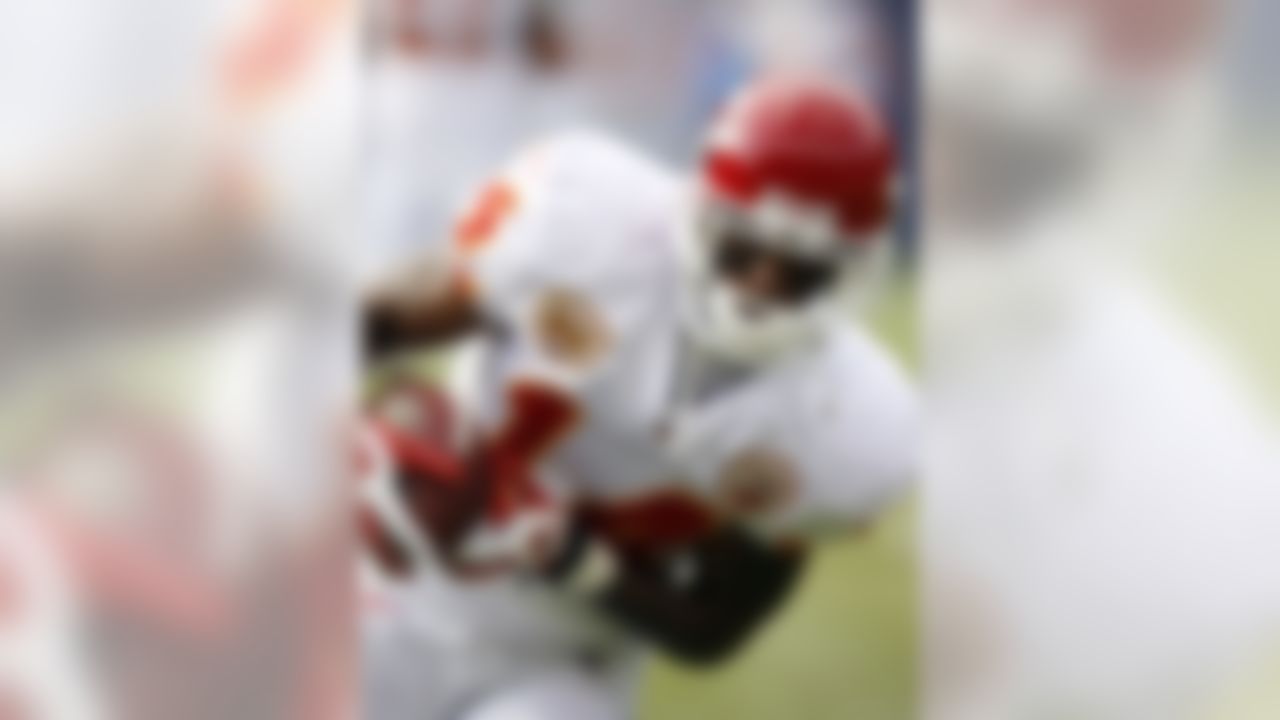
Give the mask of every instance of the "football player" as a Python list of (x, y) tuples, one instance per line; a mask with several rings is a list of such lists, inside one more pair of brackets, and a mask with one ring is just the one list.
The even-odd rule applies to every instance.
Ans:
[(586, 133), (557, 136), (528, 151), (481, 191), (459, 224), (448, 261), (427, 262), (371, 293), (363, 309), (364, 346), (370, 366), (398, 353), (473, 339), (474, 351), (451, 395), (409, 383), (394, 384), (375, 401), (374, 475), (362, 524), (383, 567), (407, 578), (379, 586), (365, 626), (366, 710), (372, 718), (625, 718), (635, 667), (648, 646), (698, 664), (729, 657), (788, 595), (802, 575), (810, 542), (868, 524), (903, 490), (912, 468), (915, 421), (913, 394), (897, 362), (842, 311), (842, 298), (882, 239), (892, 211), (894, 167), (887, 130), (865, 99), (819, 79), (788, 77), (763, 80), (736, 97), (713, 127), (698, 174), (691, 181), (610, 139)]

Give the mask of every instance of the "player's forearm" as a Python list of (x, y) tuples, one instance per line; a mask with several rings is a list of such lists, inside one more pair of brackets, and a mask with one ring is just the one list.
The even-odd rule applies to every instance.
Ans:
[(742, 615), (740, 607), (717, 608), (709, 604), (700, 604), (657, 584), (631, 578), (622, 580), (605, 592), (598, 601), (608, 614), (672, 656), (689, 664), (708, 665), (720, 662), (731, 656), (746, 639), (755, 623)]
[(663, 563), (659, 572), (618, 571), (594, 599), (608, 615), (680, 660), (696, 664), (712, 664), (730, 657), (786, 598), (803, 570), (803, 555), (767, 546), (741, 531), (731, 528)]
[(385, 294), (370, 298), (364, 304), (361, 321), (362, 347), (366, 363), (373, 364), (399, 352), (442, 345), (465, 336), (481, 325), (481, 317), (474, 305), (465, 299), (450, 295), (417, 302), (393, 295)]
[(401, 351), (427, 348), (460, 338), (481, 326), (483, 318), (476, 300), (463, 286), (452, 280), (453, 274), (449, 267), (439, 260), (420, 260), (383, 281), (366, 296), (361, 309), (362, 350), (367, 363), (373, 363)]

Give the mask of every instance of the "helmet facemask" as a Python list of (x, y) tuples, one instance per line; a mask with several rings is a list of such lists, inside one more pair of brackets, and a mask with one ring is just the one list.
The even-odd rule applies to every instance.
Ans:
[(788, 223), (775, 221), (772, 233), (768, 231), (769, 221), (761, 222), (760, 213), (745, 212), (705, 191), (699, 193), (693, 209), (694, 220), (682, 240), (682, 255), (690, 290), (684, 302), (685, 325), (693, 337), (706, 351), (732, 362), (755, 365), (772, 362), (820, 341), (824, 327), (840, 315), (841, 299), (846, 296), (870, 248), (848, 243), (806, 244)]

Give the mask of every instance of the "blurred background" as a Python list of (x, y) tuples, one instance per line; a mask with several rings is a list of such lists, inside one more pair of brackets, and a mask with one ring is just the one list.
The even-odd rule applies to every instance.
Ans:
[(820, 66), (875, 96), (896, 128), (904, 178), (895, 274), (868, 319), (919, 372), (930, 418), (919, 497), (870, 534), (821, 552), (813, 579), (740, 662), (707, 674), (658, 663), (645, 680), (641, 718), (973, 718), (1274, 718), (1280, 705), (1280, 494), (1275, 429), (1280, 410), (1280, 202), (1278, 5), (1270, 0), (878, 0), (368, 0), (0, 0), (0, 718), (349, 718), (355, 681), (347, 569), (344, 426), (356, 390), (352, 302), (361, 279), (442, 238), (456, 204), (522, 142), (553, 129), (584, 124), (614, 132), (678, 166), (692, 163), (706, 119), (739, 84), (771, 67)]
[(631, 3), (620, 0), (372, 0), (365, 24), (367, 74), (365, 140), (371, 167), (367, 185), (374, 264), (430, 242), (442, 242), (461, 199), (529, 140), (566, 127), (590, 127), (610, 132), (679, 167), (695, 160), (707, 123), (726, 98), (744, 82), (774, 68), (819, 68), (877, 97), (896, 128), (907, 168), (912, 165), (912, 3), (881, 0), (807, 0), (785, 3), (737, 1)]

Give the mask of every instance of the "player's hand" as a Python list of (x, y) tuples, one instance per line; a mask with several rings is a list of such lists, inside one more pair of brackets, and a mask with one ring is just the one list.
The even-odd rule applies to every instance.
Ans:
[(358, 528), (369, 554), (384, 573), (396, 576), (410, 575), (424, 565), (436, 562), (432, 539), (439, 533), (431, 524), (443, 525), (448, 508), (444, 498), (447, 488), (459, 482), (463, 462), (454, 447), (457, 430), (447, 396), (437, 388), (416, 379), (404, 376), (388, 379), (371, 399), (360, 427), (359, 444)]

